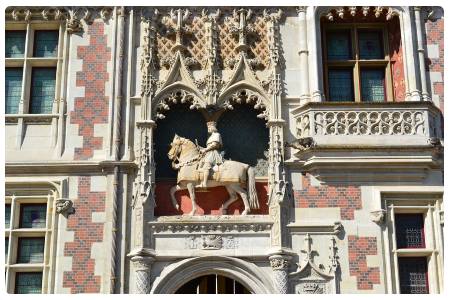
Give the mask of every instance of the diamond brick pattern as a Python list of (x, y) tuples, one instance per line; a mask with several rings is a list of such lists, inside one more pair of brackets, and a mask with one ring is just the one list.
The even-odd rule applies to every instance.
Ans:
[(311, 186), (310, 179), (308, 176), (303, 176), (303, 189), (294, 191), (295, 207), (304, 208), (314, 208), (335, 207), (339, 206), (342, 220), (354, 220), (354, 211), (362, 208), (360, 187), (348, 185)]
[(72, 257), (72, 270), (64, 272), (63, 286), (70, 289), (72, 293), (100, 293), (101, 277), (95, 275), (95, 260), (91, 258), (92, 243), (103, 242), (103, 237), (104, 223), (92, 223), (92, 212), (105, 212), (105, 204), (106, 192), (91, 192), (91, 178), (88, 176), (82, 176), (78, 178), (78, 197), (74, 202), (76, 205), (76, 214), (70, 217), (67, 222), (67, 231), (74, 231), (74, 241), (66, 243), (64, 249), (64, 255)]
[(104, 23), (100, 22), (95, 22), (87, 29), (90, 36), (90, 41), (88, 46), (79, 46), (77, 50), (78, 59), (83, 59), (82, 71), (77, 72), (76, 85), (85, 88), (85, 96), (75, 98), (75, 105), (74, 109), (71, 113), (71, 124), (79, 124), (79, 133), (83, 138), (83, 146), (75, 149), (74, 160), (87, 160), (93, 157), (94, 150), (102, 149), (103, 145), (103, 137), (94, 137), (94, 124), (106, 124), (108, 121), (108, 97), (105, 96), (105, 87), (109, 79), (109, 75), (107, 69), (107, 65), (111, 58), (111, 52), (109, 47), (107, 47), (107, 37), (104, 33)]
[(372, 290), (374, 284), (380, 284), (380, 272), (379, 267), (367, 267), (367, 255), (375, 255), (378, 253), (377, 246), (377, 241), (376, 237), (361, 237), (350, 235), (348, 238), (348, 248), (349, 262), (350, 276), (356, 276), (357, 282), (357, 289), (362, 290)]

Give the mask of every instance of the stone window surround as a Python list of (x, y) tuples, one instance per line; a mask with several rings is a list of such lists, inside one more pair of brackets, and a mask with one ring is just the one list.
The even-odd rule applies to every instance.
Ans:
[[(15, 116), (19, 118), (26, 118), (29, 114), (29, 106), (31, 82), (31, 72), (33, 67), (56, 67), (56, 73), (59, 74), (61, 66), (62, 54), (63, 36), (62, 25), (57, 22), (22, 23), (7, 23), (6, 24), (6, 31), (11, 30), (22, 30), (26, 31), (24, 58), (5, 58), (5, 67), (22, 67), (24, 74), (22, 82), (22, 98), (19, 104), (19, 114), (6, 114), (7, 120), (9, 116)], [(59, 30), (58, 45), (57, 55), (54, 57), (33, 57), (34, 38), (35, 32), (39, 30)], [(53, 112), (52, 114), (33, 114), (33, 116), (38, 118), (43, 115), (47, 117), (53, 117)], [(54, 100), (52, 112), (58, 109)], [(60, 92), (56, 90), (55, 99), (59, 98), (56, 93)], [(57, 76), (57, 80), (60, 80), (60, 76)], [(54, 117), (59, 117), (56, 113)]]
[[(417, 101), (426, 100), (428, 93), (427, 86), (421, 86), (421, 73), (425, 71), (419, 66), (418, 59), (418, 47), (416, 39), (414, 37), (419, 31), (411, 24), (414, 22), (423, 22), (423, 20), (417, 20), (411, 6), (406, 7), (402, 6), (392, 6), (393, 11), (398, 13), (400, 23), (401, 37), (403, 48), (405, 83), (405, 101)], [(307, 27), (307, 48), (306, 52), (309, 58), (309, 64), (302, 66), (307, 68), (309, 75), (309, 89), (311, 96), (311, 101), (316, 102), (325, 101), (324, 93), (322, 48), (320, 18), (332, 9), (336, 9), (339, 7), (329, 6), (308, 6), (306, 11), (305, 24), (301, 26)]]
[[(10, 227), (5, 229), (4, 233), (5, 238), (9, 238), (8, 254), (5, 260), (6, 293), (14, 293), (16, 273), (21, 272), (42, 272), (42, 293), (53, 293), (55, 288), (55, 271), (56, 255), (55, 256), (59, 215), (55, 214), (56, 208), (56, 200), (60, 198), (61, 190), (67, 186), (67, 179), (47, 180), (43, 179), (23, 178), (23, 180), (19, 178), (12, 181), (6, 180), (5, 189), (5, 204), (11, 204), (11, 218)], [(15, 263), (18, 251), (18, 237), (44, 237), (44, 261), (41, 263)], [(44, 228), (18, 228), (20, 216), (20, 206), (23, 204), (47, 204), (46, 217), (46, 224)]]
[[(393, 188), (390, 192), (388, 187), (383, 187), (383, 192), (379, 191), (381, 210), (385, 212), (385, 226), (382, 225), (385, 268), (386, 269), (385, 276), (386, 288), (388, 293), (400, 293), (398, 262), (398, 257), (427, 257), (428, 263), (429, 294), (438, 293), (443, 289), (443, 229), (440, 221), (443, 215), (442, 193), (429, 188), (420, 189), (415, 188), (411, 191), (404, 190)], [(424, 217), (425, 243), (427, 248), (401, 249), (396, 249), (395, 224), (395, 213), (423, 213)]]
[[(354, 102), (362, 102), (361, 79), (361, 73), (362, 69), (373, 68), (385, 70), (385, 82), (384, 86), (385, 92), (385, 101), (394, 101), (392, 78), (391, 65), (388, 48), (389, 44), (386, 23), (357, 23), (342, 24), (322, 23), (321, 27), (323, 54), (324, 78), (324, 93), (326, 94), (325, 101), (333, 101), (328, 94), (328, 85), (329, 87), (327, 70), (331, 67), (339, 67), (344, 66), (353, 70), (353, 76)], [(337, 62), (328, 61), (327, 56), (327, 44), (326, 33), (331, 30), (337, 30), (343, 29), (350, 30), (351, 35), (350, 40), (352, 48), (352, 52), (355, 57), (347, 60), (340, 60)], [(383, 54), (384, 58), (378, 59), (360, 59), (359, 57), (358, 36), (357, 31), (361, 29), (378, 30), (382, 33)]]
[[(25, 123), (44, 124), (51, 124), (52, 145), (56, 146), (58, 142), (62, 140), (62, 127), (64, 122), (66, 86), (68, 67), (69, 38), (65, 22), (57, 21), (29, 20), (31, 21), (9, 21), (5, 23), (5, 30), (22, 30), (26, 31), (24, 58), (5, 58), (5, 68), (12, 67), (19, 67), (23, 68), (21, 96), (17, 114), (5, 114), (5, 120), (6, 124), (17, 125), (17, 135), (16, 146), (20, 149), (26, 128)], [(33, 67), (52, 67), (56, 68), (55, 94), (52, 107), (52, 112), (48, 114), (33, 114), (29, 113), (31, 90), (31, 75)], [(58, 30), (58, 36), (57, 55), (54, 57), (33, 57), (34, 32), (37, 30)]]

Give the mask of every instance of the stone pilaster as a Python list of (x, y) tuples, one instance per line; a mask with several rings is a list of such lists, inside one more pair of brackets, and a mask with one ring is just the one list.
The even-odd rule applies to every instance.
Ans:
[(271, 268), (272, 266), (273, 273), (274, 287), (276, 292), (280, 294), (287, 294), (289, 289), (288, 272), (289, 262), (291, 258), (290, 256), (276, 254), (269, 257)]

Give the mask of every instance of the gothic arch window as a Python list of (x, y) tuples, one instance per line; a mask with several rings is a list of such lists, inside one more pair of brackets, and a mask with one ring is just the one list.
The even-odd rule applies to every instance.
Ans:
[(207, 137), (207, 129), (205, 119), (200, 111), (190, 109), (188, 104), (175, 104), (170, 107), (170, 110), (165, 113), (165, 118), (157, 122), (157, 127), (155, 131), (154, 145), (155, 147), (156, 179), (171, 178), (175, 179), (177, 175), (177, 171), (172, 169), (170, 161), (167, 156), (172, 141), (175, 134), (189, 139), (193, 141), (197, 140), (200, 145), (205, 145)]
[(218, 118), (218, 129), (222, 136), (223, 144), (223, 150), (225, 153), (225, 158), (246, 163), (254, 167), (256, 176), (267, 176), (267, 171), (268, 167), (267, 163), (268, 159), (269, 131), (265, 124), (264, 120), (257, 118), (258, 113), (254, 110), (252, 106), (244, 104), (235, 104), (233, 110), (226, 111)]

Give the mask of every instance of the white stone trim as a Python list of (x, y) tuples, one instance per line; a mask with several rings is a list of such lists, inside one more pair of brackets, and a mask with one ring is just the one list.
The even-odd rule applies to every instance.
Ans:
[(158, 278), (154, 281), (151, 292), (152, 294), (161, 293), (166, 294), (174, 292), (185, 283), (192, 279), (203, 275), (212, 274), (217, 274), (229, 277), (240, 282), (252, 293), (259, 294), (275, 293), (272, 284), (272, 280), (259, 268), (254, 264), (237, 258), (221, 256), (208, 256), (204, 257), (188, 258), (165, 267)]

